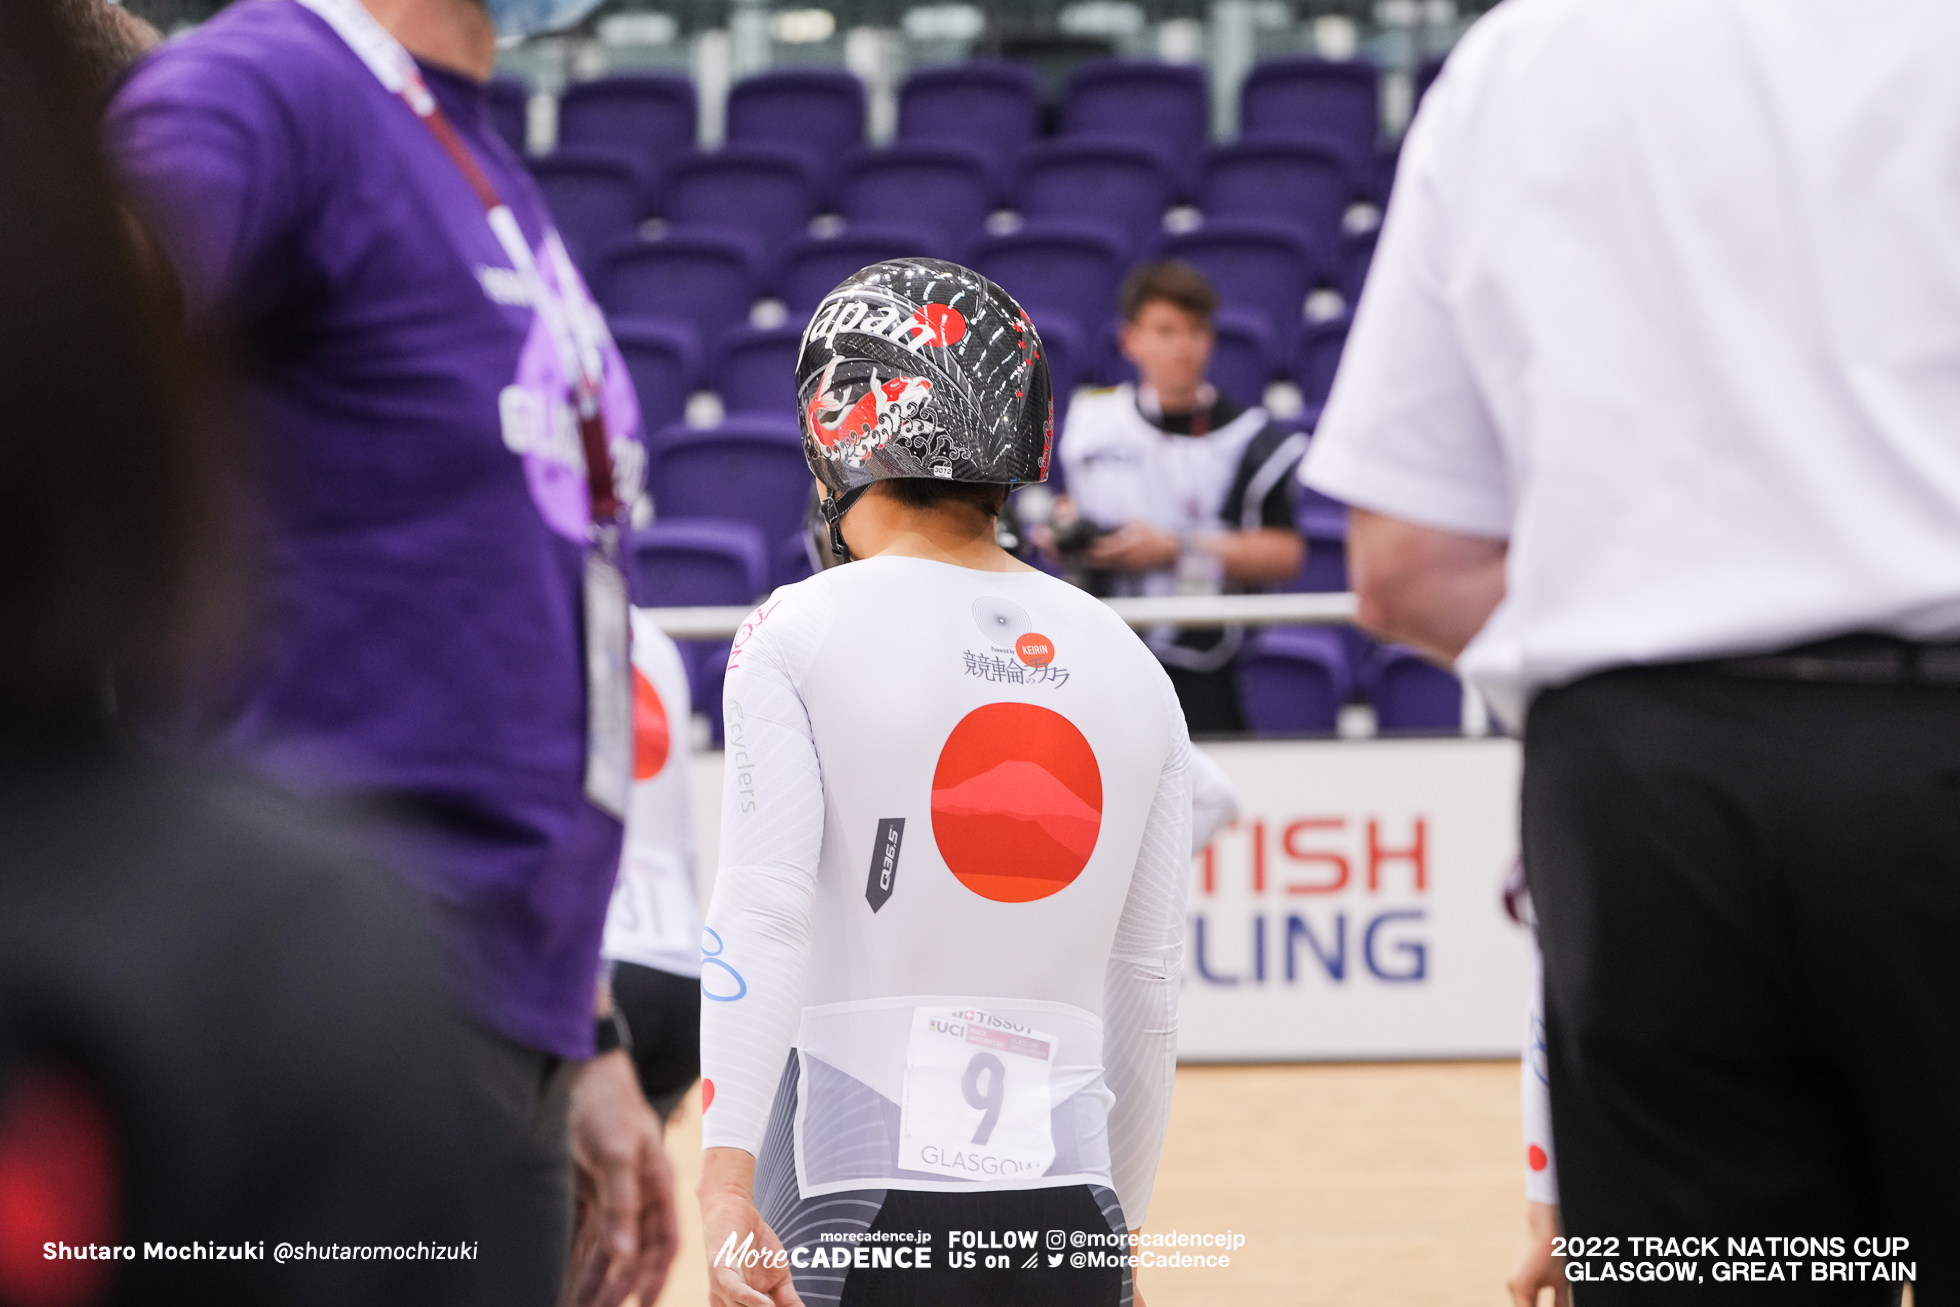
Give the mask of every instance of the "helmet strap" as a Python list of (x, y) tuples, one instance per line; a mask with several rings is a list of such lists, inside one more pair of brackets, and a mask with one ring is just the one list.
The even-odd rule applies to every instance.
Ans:
[(842, 518), (871, 487), (871, 482), (844, 490), (839, 494), (824, 498), (819, 501), (819, 508), (828, 527), (830, 548), (833, 554), (845, 563), (855, 561), (844, 539), (841, 528)]

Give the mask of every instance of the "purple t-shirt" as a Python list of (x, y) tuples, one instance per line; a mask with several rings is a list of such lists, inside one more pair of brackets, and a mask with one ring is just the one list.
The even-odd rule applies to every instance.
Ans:
[[(411, 864), (451, 937), (466, 1001), (492, 1027), (520, 1043), (570, 1057), (590, 1055), (592, 999), (604, 916), (618, 861), (620, 826), (583, 798), (585, 727), (580, 606), (589, 495), (560, 361), (461, 171), (425, 125), (381, 84), (323, 20), (292, 0), (248, 0), (159, 51), (125, 84), (108, 116), (111, 144), (141, 208), (178, 268), (192, 316), (237, 327), (251, 352), (249, 402), (266, 502), (271, 605), (261, 651), (226, 721), (227, 740), (261, 769), (303, 789), (377, 800), (413, 817)], [(530, 177), (492, 128), (481, 86), (425, 64), (426, 81), (462, 139), (540, 252), (549, 219)], [(622, 360), (607, 341), (604, 403), (622, 494), (631, 503), (644, 470), (637, 405)], [(590, 308), (582, 285), (568, 297)]]

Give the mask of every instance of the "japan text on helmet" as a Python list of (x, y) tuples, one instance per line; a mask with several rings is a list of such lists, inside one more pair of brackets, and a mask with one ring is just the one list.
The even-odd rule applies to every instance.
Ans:
[(1006, 292), (988, 279), (957, 264), (925, 258), (907, 258), (871, 265), (848, 278), (822, 300), (804, 334), (797, 365), (798, 397), (806, 459), (835, 502), (881, 479), (923, 477), (1014, 486), (1046, 479), (1052, 444), (1052, 397), (1046, 353), (1028, 316)]

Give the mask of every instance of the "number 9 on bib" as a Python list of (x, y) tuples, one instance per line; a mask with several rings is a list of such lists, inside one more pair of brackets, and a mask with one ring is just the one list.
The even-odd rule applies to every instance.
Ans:
[(977, 1008), (914, 1008), (901, 1106), (899, 1166), (904, 1169), (987, 1183), (1033, 1179), (1045, 1173), (1056, 1157), (1051, 1122), (1051, 1081), (1056, 1038)]

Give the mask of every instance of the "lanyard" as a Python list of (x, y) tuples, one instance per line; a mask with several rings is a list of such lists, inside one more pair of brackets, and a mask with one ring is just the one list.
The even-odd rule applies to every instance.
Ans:
[[(603, 528), (616, 527), (620, 512), (600, 392), (604, 356), (600, 339), (585, 307), (568, 303), (550, 292), (516, 217), (466, 147), (423, 80), (414, 59), (357, 0), (297, 0), (327, 22), (388, 91), (402, 100), (449, 154), (485, 208), (487, 222), (523, 284), (550, 337), (564, 373), (571, 381), (587, 472), (593, 523)], [(576, 273), (556, 229), (548, 227), (544, 247), (559, 285), (569, 294), (577, 282)]]

